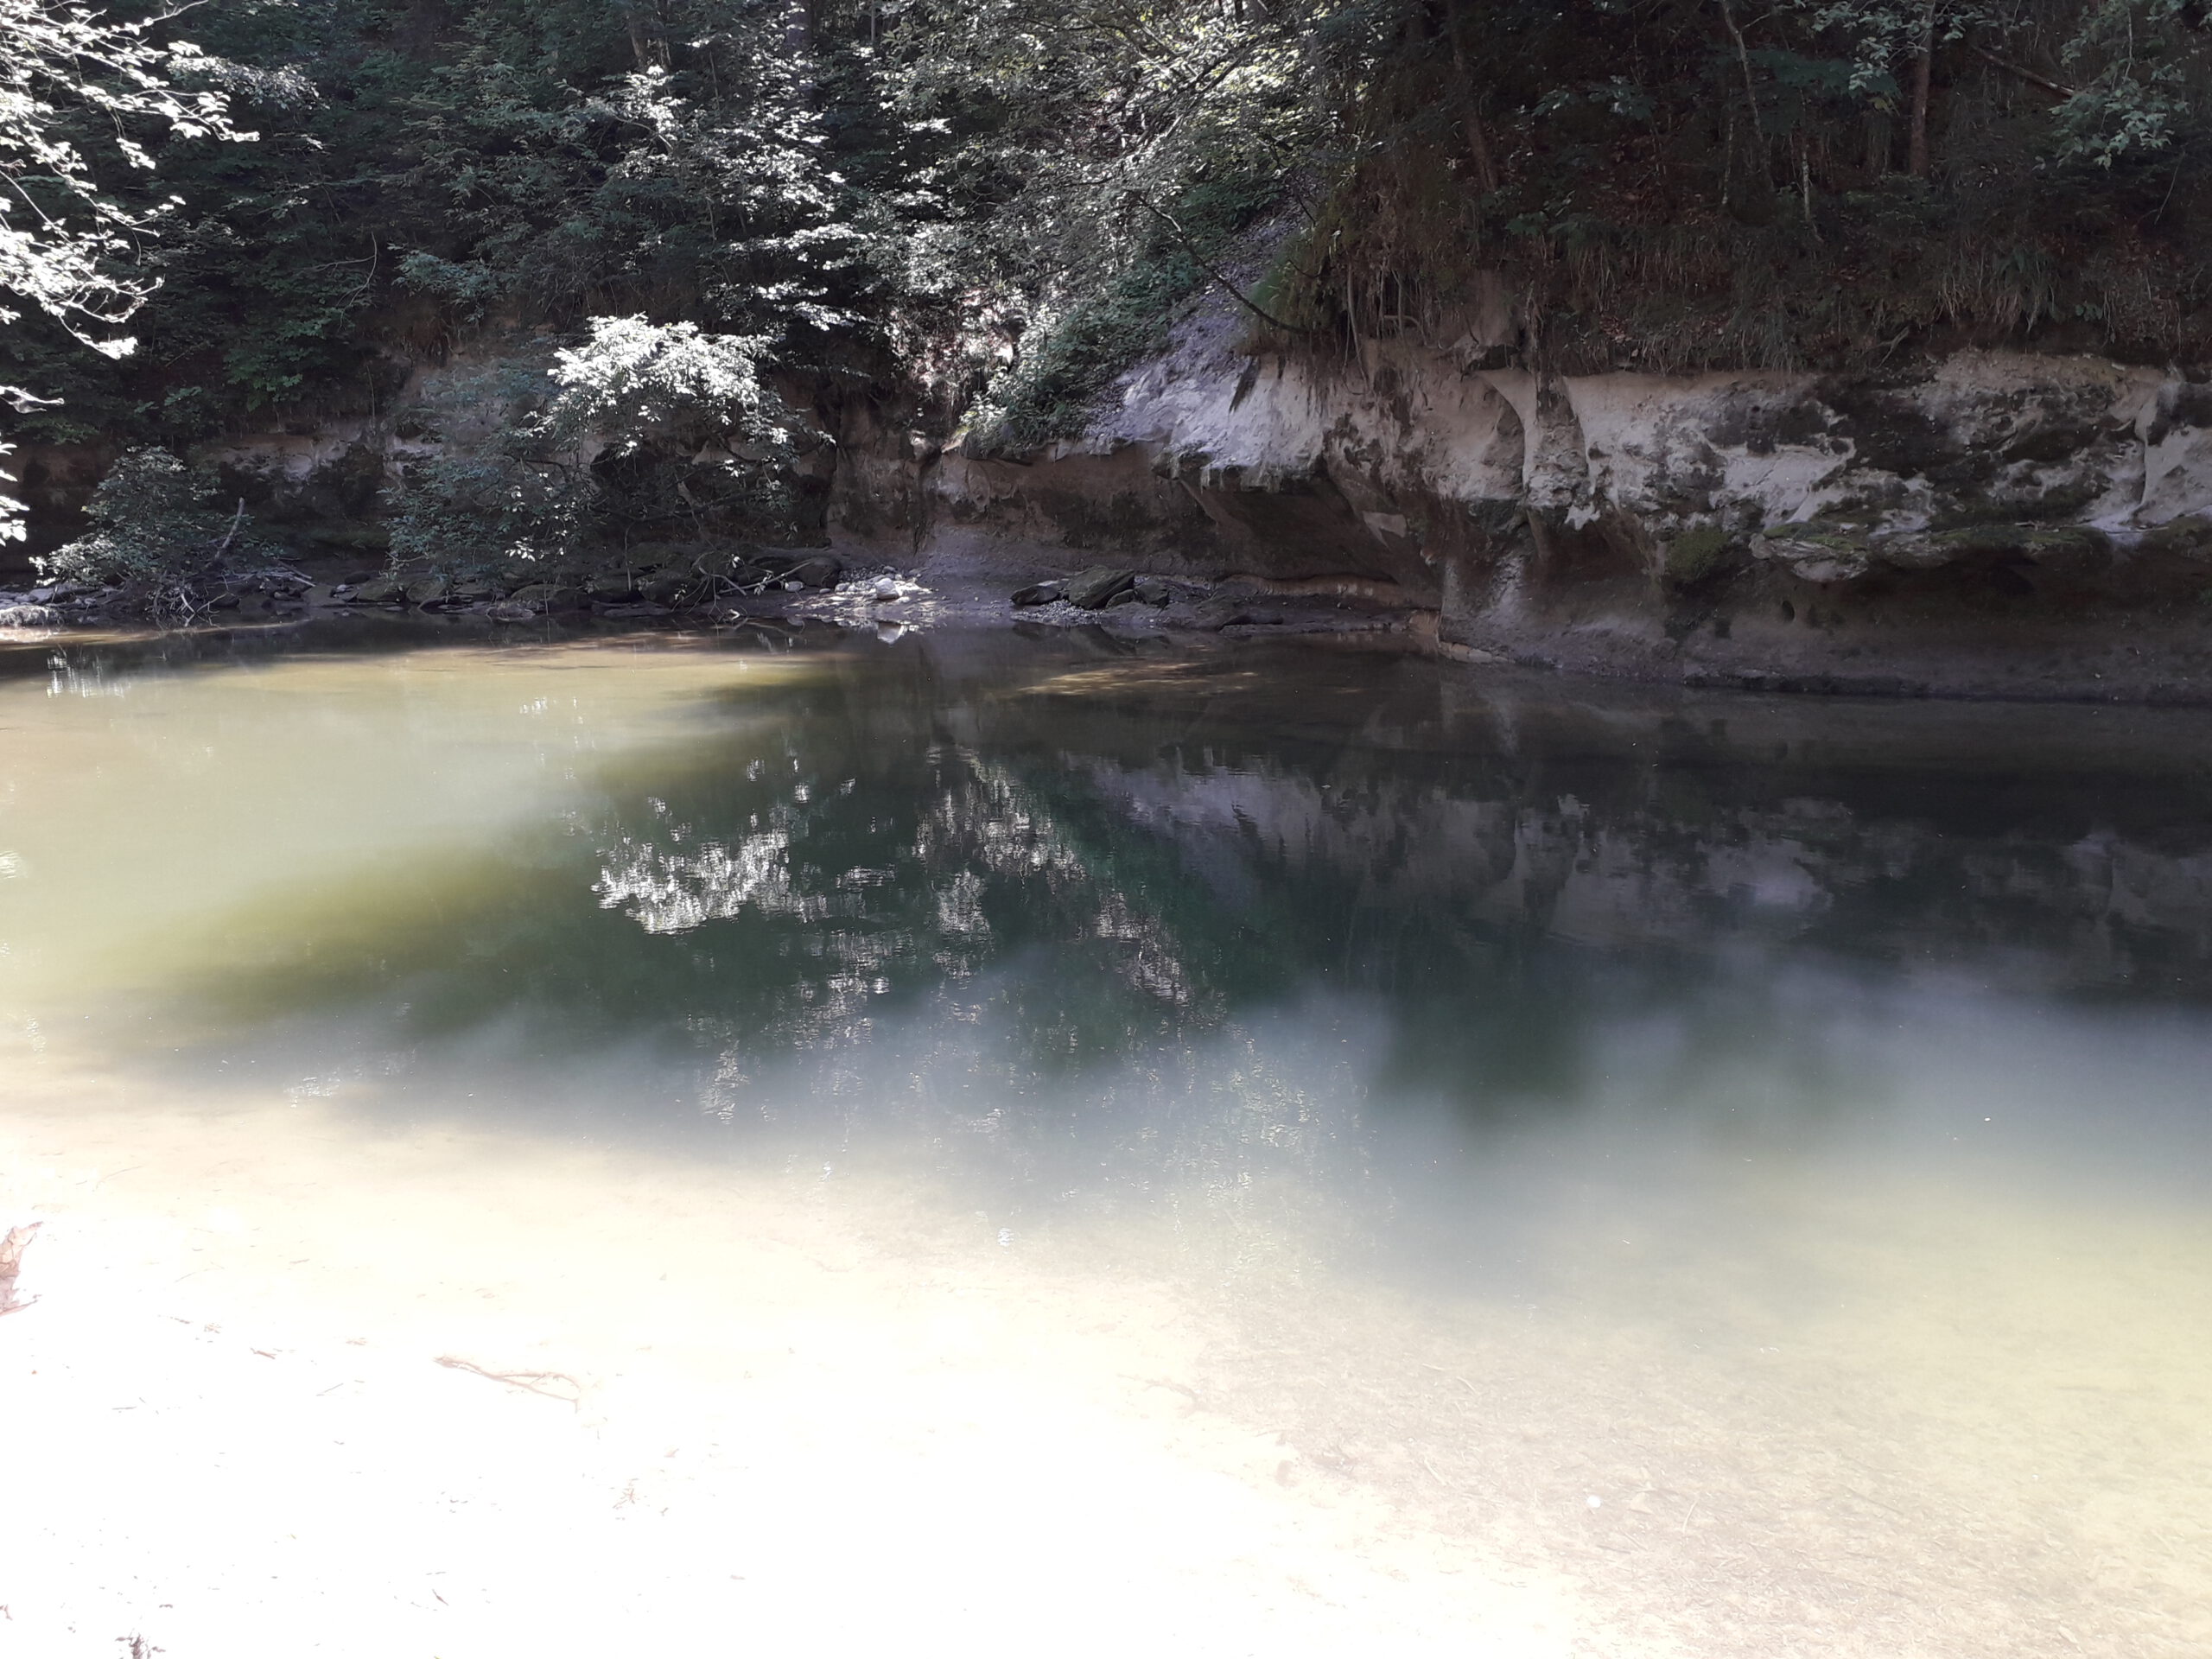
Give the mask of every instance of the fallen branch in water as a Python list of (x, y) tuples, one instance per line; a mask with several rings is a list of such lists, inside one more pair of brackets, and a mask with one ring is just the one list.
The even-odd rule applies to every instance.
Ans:
[(27, 1224), (10, 1229), (0, 1241), (0, 1316), (19, 1311), (34, 1304), (39, 1299), (19, 1300), (16, 1288), (22, 1255), (41, 1223), (32, 1222)]
[[(582, 1385), (567, 1374), (554, 1372), (494, 1372), (466, 1359), (449, 1355), (437, 1357), (433, 1363), (445, 1368), (467, 1371), (495, 1382), (570, 1404), (573, 1409), (580, 1408)], [(541, 1385), (553, 1382), (564, 1382), (575, 1394), (566, 1394)]]

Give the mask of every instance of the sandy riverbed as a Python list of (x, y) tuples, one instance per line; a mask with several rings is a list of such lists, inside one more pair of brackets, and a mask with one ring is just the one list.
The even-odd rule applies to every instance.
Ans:
[(1210, 1336), (1167, 1289), (1002, 1250), (875, 1181), (691, 1168), (639, 1155), (441, 1130), (375, 1135), (327, 1103), (215, 1115), (145, 1107), (96, 1089), (10, 1107), (0, 1209), (45, 1216), (22, 1287), (38, 1301), (0, 1324), (10, 1497), (0, 1520), (9, 1647), (24, 1654), (112, 1656), (131, 1637), (176, 1656), (873, 1651), (940, 1641), (1084, 1652), (1433, 1652), (1482, 1637), (1484, 1652), (1566, 1654), (1585, 1624), (1570, 1590), (1500, 1567), (1395, 1516), (1386, 1497), (1314, 1464), (1279, 1435), (1211, 1409), (1189, 1380)]

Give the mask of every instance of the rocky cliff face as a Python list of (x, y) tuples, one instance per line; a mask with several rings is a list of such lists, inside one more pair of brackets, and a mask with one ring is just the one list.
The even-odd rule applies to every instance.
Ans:
[(1170, 573), (1351, 579), (1416, 613), (1446, 650), (1649, 678), (1806, 689), (2212, 698), (2212, 386), (2170, 372), (2088, 358), (1966, 350), (1913, 369), (1813, 373), (1544, 376), (1506, 365), (1508, 318), (1442, 346), (1408, 338), (1362, 342), (1357, 354), (1249, 355), (1225, 300), (1181, 327), (1171, 353), (1132, 372), (1080, 440), (1023, 457), (935, 450), (861, 416), (850, 423), (830, 513), (833, 533), (945, 565), (987, 569), (1113, 559)]
[[(1512, 310), (1501, 297), (1456, 341), (1399, 338), (1254, 355), (1241, 311), (1220, 296), (1179, 327), (1168, 353), (1131, 371), (1081, 437), (1033, 454), (994, 452), (940, 436), (873, 396), (825, 391), (799, 486), (843, 550), (995, 583), (1100, 563), (1343, 598), (1378, 624), (1408, 628), (1447, 654), (1669, 682), (1800, 690), (2212, 702), (2212, 380), (2094, 358), (1967, 349), (1910, 366), (1835, 372), (1542, 375), (1520, 367)], [(209, 453), (268, 524), (306, 547), (373, 557), (378, 492), (423, 445), (390, 419), (234, 440)], [(33, 547), (63, 539), (105, 457), (90, 450), (23, 453), (12, 464), (33, 506)]]

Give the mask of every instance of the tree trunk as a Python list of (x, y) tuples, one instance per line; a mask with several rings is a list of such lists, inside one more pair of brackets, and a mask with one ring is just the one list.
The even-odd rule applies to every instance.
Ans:
[(1927, 178), (1929, 168), (1928, 128), (1932, 79), (1932, 66), (1936, 20), (1936, 8), (1930, 3), (1924, 14), (1922, 34), (1914, 60), (1908, 145), (1908, 173), (1915, 178)]
[(640, 70), (668, 67), (665, 35), (650, 0), (628, 0), (623, 9), (626, 29), (636, 63)]
[(1496, 192), (1501, 181), (1484, 129), (1479, 115), (1477, 92), (1463, 44), (1460, 10), (1455, 6), (1449, 16), (1448, 27), (1454, 65), (1462, 105), (1462, 125), (1477, 180), (1484, 194)]
[(1758, 90), (1745, 36), (1736, 22), (1729, 0), (1720, 0), (1720, 10), (1724, 22), (1736, 47), (1755, 141), (1761, 176), (1764, 179), (1768, 161), (1763, 123), (1758, 108)]

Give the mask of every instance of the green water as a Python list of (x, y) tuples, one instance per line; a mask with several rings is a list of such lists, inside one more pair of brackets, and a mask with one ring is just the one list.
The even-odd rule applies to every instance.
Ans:
[(899, 1182), (992, 1251), (1073, 1245), (1103, 1272), (1164, 1275), (1217, 1310), (1222, 1409), (1331, 1446), (1433, 1534), (1592, 1573), (1627, 1627), (1705, 1652), (2194, 1653), (2212, 1646), (2212, 720), (2183, 712), (1684, 697), (1307, 646), (1140, 650), (1096, 636), (804, 634), (788, 645), (611, 639), (489, 650), (397, 629), (366, 643), (341, 628), (221, 642), (19, 647), (0, 683), (0, 1061), (23, 1085), (94, 1074), (156, 1100), (327, 1102), (366, 1121), (638, 1146), (753, 1168)]

